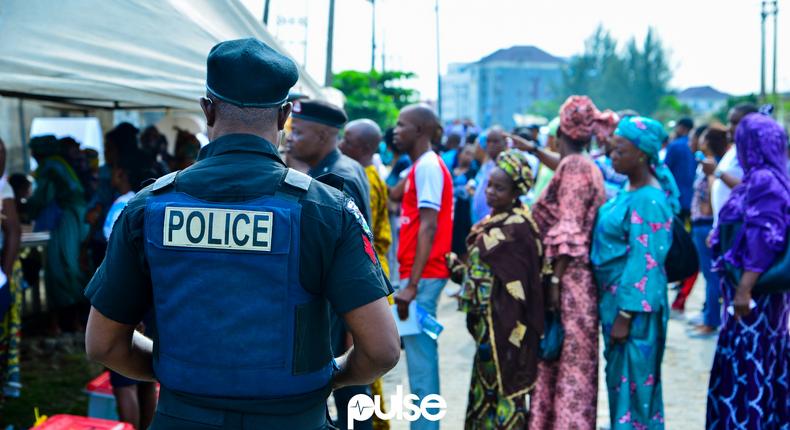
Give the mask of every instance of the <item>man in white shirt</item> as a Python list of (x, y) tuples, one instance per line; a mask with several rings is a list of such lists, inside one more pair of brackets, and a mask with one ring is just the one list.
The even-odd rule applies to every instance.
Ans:
[[(715, 179), (711, 187), (711, 203), (713, 211), (714, 221), (714, 227), (717, 225), (719, 212), (729, 198), (732, 189), (740, 183), (743, 176), (743, 171), (738, 161), (737, 152), (735, 144), (733, 143), (725, 154), (718, 163), (709, 160), (702, 163), (703, 169), (706, 175), (713, 175)], [(754, 104), (744, 103), (735, 106), (730, 110), (728, 115), (729, 125), (729, 137), (731, 142), (735, 142), (734, 141), (735, 131), (742, 118), (748, 114), (757, 112), (758, 110)]]

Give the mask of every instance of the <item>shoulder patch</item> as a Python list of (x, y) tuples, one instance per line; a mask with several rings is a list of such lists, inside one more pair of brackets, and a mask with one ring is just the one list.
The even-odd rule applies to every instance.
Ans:
[(366, 236), (373, 240), (373, 235), (364, 217), (352, 199), (348, 198), (346, 199), (345, 210), (353, 216), (362, 229)]
[(372, 232), (360, 211), (352, 199), (348, 198), (345, 205), (345, 210), (352, 214), (363, 232), (361, 236), (365, 253), (370, 259), (373, 264), (377, 266), (381, 266), (379, 260), (373, 245), (374, 238)]

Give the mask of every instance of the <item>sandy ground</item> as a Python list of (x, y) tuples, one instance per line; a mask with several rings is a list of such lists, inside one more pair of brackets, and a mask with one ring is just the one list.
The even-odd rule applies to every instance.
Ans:
[[(669, 326), (668, 342), (663, 364), (664, 399), (667, 423), (665, 427), (675, 430), (694, 430), (704, 428), (707, 386), (710, 368), (715, 348), (715, 339), (690, 339), (686, 332), (688, 325), (685, 320), (671, 319)], [(455, 301), (443, 295), (439, 305), (438, 319), (446, 327), (439, 339), (441, 383), (441, 393), (448, 404), (446, 416), (441, 421), (442, 429), (463, 429), (472, 360), (474, 353), (474, 344), (465, 327), (464, 314), (456, 311)], [(401, 384), (408, 390), (408, 380), (406, 372), (406, 358), (405, 353), (397, 367), (384, 377), (385, 393), (389, 397), (394, 391), (396, 385)], [(602, 429), (608, 429), (608, 405), (603, 373), (603, 366), (599, 366), (598, 426)], [(700, 312), (704, 298), (704, 285), (700, 278), (687, 304), (687, 315), (694, 315)], [(391, 421), (393, 430), (408, 429), (408, 421)], [(676, 294), (670, 290), (670, 301)]]

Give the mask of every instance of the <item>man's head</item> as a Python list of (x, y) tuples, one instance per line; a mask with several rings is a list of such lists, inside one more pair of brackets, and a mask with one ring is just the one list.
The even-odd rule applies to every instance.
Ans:
[(347, 117), (343, 109), (329, 103), (318, 100), (299, 100), (294, 103), (293, 116), (291, 124), (291, 131), (287, 138), (287, 151), (290, 156), (311, 166), (315, 166), (337, 146), (337, 138), (340, 128), (347, 122)]
[(448, 150), (456, 149), (460, 147), (461, 141), (461, 135), (456, 133), (451, 133), (447, 138), (445, 144), (445, 149)]
[(486, 136), (486, 153), (489, 159), (496, 160), (497, 156), (507, 148), (507, 139), (503, 129), (498, 126), (493, 126), (488, 132)]
[(298, 81), (298, 70), (294, 62), (257, 39), (250, 38), (223, 42), (214, 46), (208, 55), (207, 66), (206, 96), (199, 101), (206, 117), (209, 139), (213, 140), (222, 135), (234, 133), (246, 133), (255, 134), (265, 138), (271, 142), (276, 143), (277, 132), (282, 129), (290, 113), (291, 105), (287, 102), (289, 89)]
[(758, 112), (758, 108), (755, 104), (749, 103), (742, 103), (732, 107), (728, 113), (728, 129), (730, 142), (734, 142), (735, 132), (741, 120), (748, 114)]
[(675, 129), (675, 133), (677, 137), (688, 136), (691, 131), (694, 127), (693, 119), (685, 117), (678, 120)]
[(344, 154), (365, 166), (369, 165), (373, 156), (378, 150), (382, 137), (381, 129), (374, 121), (367, 119), (359, 119), (348, 123), (345, 127), (344, 131), (344, 135), (339, 147)]
[(418, 145), (426, 150), (430, 149), (431, 144), (441, 137), (442, 129), (440, 121), (435, 112), (428, 106), (424, 104), (415, 104), (404, 107), (400, 112), (394, 132), (394, 142), (400, 151), (406, 153), (410, 153), (415, 146)]

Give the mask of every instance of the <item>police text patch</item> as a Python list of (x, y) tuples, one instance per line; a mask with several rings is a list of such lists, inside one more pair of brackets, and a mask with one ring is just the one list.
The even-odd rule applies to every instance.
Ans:
[(165, 211), (163, 235), (163, 245), (167, 247), (185, 247), (247, 251), (270, 252), (272, 247), (272, 240), (274, 213), (267, 211), (255, 211), (213, 208), (166, 207)]

